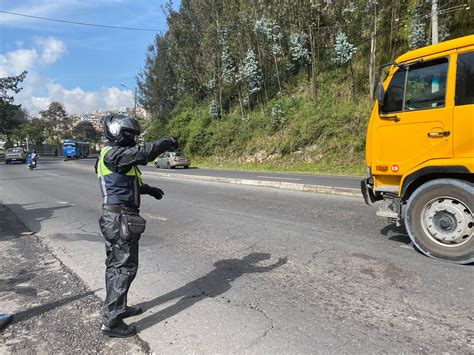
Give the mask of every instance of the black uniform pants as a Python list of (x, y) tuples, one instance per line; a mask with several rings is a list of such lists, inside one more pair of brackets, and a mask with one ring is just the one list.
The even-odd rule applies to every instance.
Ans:
[(106, 296), (103, 308), (103, 313), (102, 322), (105, 326), (112, 327), (117, 326), (126, 310), (127, 306), (127, 296), (130, 286), (136, 275), (138, 267), (138, 240), (134, 241), (125, 241), (120, 236), (120, 231), (121, 215), (107, 210), (103, 210), (99, 222), (101, 231), (105, 239), (106, 255), (106, 271), (105, 275), (106, 287)]

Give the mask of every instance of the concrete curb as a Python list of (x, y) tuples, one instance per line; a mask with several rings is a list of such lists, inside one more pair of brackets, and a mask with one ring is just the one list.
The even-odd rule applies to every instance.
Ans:
[[(192, 180), (201, 181), (226, 183), (239, 185), (258, 186), (275, 188), (289, 190), (324, 194), (357, 197), (362, 197), (360, 190), (351, 188), (325, 186), (321, 185), (304, 184), (300, 184), (288, 182), (283, 182), (259, 180), (241, 179), (207, 176), (187, 175), (170, 173), (142, 171), (143, 176), (156, 176), (174, 179)], [(89, 167), (86, 167), (73, 161), (63, 161), (63, 163), (89, 170)]]

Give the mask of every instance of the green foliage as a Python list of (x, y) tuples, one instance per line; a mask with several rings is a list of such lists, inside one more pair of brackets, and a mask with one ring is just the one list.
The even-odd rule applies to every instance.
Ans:
[(54, 144), (59, 147), (62, 140), (67, 138), (71, 138), (71, 135), (68, 129), (68, 116), (63, 105), (58, 102), (52, 102), (47, 109), (40, 112), (41, 118), (45, 123), (45, 128), (47, 135), (49, 141)]
[(341, 66), (351, 61), (353, 57), (357, 51), (357, 47), (356, 47), (348, 41), (346, 34), (343, 32), (339, 32), (336, 36), (333, 53), (331, 60), (336, 66)]
[[(321, 78), (318, 84), (321, 88), (321, 95), (318, 106), (315, 106), (310, 97), (308, 84), (304, 81), (278, 98), (271, 100), (268, 105), (250, 113), (247, 120), (243, 120), (239, 110), (232, 111), (221, 120), (212, 120), (208, 112), (208, 103), (197, 104), (190, 96), (180, 101), (173, 112), (166, 126), (154, 125), (148, 131), (147, 139), (154, 139), (167, 135), (176, 136), (181, 144), (180, 150), (192, 157), (194, 161), (229, 167), (244, 166), (248, 168), (269, 167), (274, 170), (288, 171), (292, 167), (308, 172), (362, 173), (366, 127), (371, 103), (366, 100), (362, 100), (355, 104), (344, 94), (350, 91), (342, 74), (336, 83), (328, 75)], [(275, 111), (278, 111), (279, 123), (275, 123)], [(150, 131), (155, 133), (152, 138)]]
[(18, 122), (16, 122), (13, 118), (20, 108), (20, 105), (13, 105), (14, 97), (10, 95), (11, 92), (18, 93), (23, 89), (18, 85), (25, 79), (27, 72), (25, 71), (17, 76), (6, 77), (0, 78), (0, 133), (7, 134), (7, 138), (13, 129), (18, 126)]
[[(369, 84), (369, 69), (394, 60), (414, 45), (418, 46), (429, 40), (430, 3), (419, 0), (398, 1), (378, 0), (363, 1), (267, 0), (216, 1), (202, 0), (181, 0), (179, 10), (174, 10), (170, 3), (165, 7), (169, 31), (157, 37), (147, 54), (145, 68), (138, 79), (141, 103), (155, 114), (155, 122), (147, 129), (147, 140), (166, 135), (177, 136), (185, 153), (192, 155), (194, 160), (223, 164), (258, 165), (287, 169), (298, 166), (309, 171), (357, 171), (363, 165), (366, 123), (370, 113)], [(439, 0), (440, 10), (458, 6), (456, 11), (439, 13), (440, 37), (454, 38), (472, 33), (474, 29), (473, 10), (461, 11), (462, 0)], [(371, 38), (376, 30), (373, 43), (375, 51), (371, 52)]]
[(24, 137), (29, 137), (34, 146), (40, 146), (46, 139), (46, 132), (45, 134), (46, 126), (46, 122), (37, 118), (36, 118), (29, 121), (22, 125), (21, 129), (23, 133)]
[(99, 143), (101, 136), (101, 132), (98, 132), (90, 121), (82, 121), (73, 127), (71, 133), (72, 137), (77, 140), (90, 142), (95, 143)]

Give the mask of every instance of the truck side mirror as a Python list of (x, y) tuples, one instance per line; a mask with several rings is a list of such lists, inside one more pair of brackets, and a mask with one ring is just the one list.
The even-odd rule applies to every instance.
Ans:
[(376, 98), (379, 104), (379, 107), (382, 107), (384, 103), (385, 94), (383, 84), (380, 80), (377, 86), (376, 94)]

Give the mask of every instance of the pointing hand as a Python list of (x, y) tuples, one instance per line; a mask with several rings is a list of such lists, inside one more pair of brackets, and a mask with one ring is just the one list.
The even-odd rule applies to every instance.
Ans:
[(150, 187), (150, 189), (148, 193), (149, 195), (154, 197), (159, 200), (162, 199), (163, 195), (164, 195), (164, 191), (159, 188), (154, 187)]

